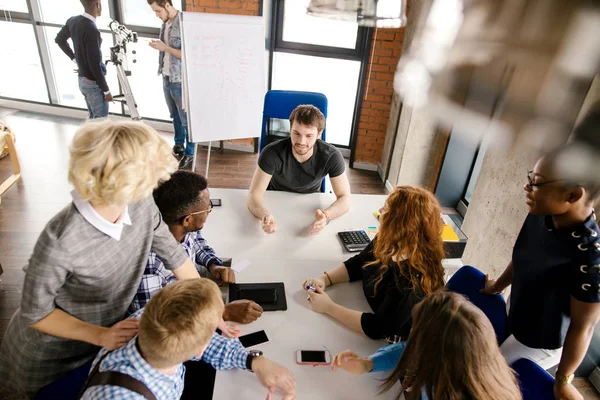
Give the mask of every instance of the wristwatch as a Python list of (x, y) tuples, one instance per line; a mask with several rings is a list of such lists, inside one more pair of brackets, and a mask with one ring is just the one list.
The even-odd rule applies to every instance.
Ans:
[(323, 213), (326, 217), (326, 225), (328, 225), (330, 223), (331, 219), (330, 220), (329, 216), (326, 211), (323, 211)]
[(575, 375), (574, 374), (566, 375), (561, 374), (557, 372), (555, 375), (555, 380), (562, 384), (570, 384), (573, 380)]
[(263, 356), (263, 352), (259, 350), (249, 350), (246, 362), (246, 369), (251, 372), (255, 372), (252, 369), (252, 363), (254, 359), (255, 358)]

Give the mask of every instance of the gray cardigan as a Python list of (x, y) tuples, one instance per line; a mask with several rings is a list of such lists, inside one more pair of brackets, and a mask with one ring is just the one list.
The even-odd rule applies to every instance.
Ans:
[(42, 387), (92, 359), (100, 348), (87, 343), (59, 338), (39, 332), (28, 326), (41, 320), (55, 309), (60, 309), (81, 320), (96, 325), (110, 327), (122, 319), (135, 294), (144, 271), (150, 250), (154, 251), (163, 261), (167, 269), (173, 269), (183, 264), (187, 255), (165, 225), (151, 196), (145, 200), (128, 205), (132, 225), (124, 225), (120, 242), (101, 232), (84, 219), (72, 202), (51, 219), (39, 237), (29, 262), (25, 269), (25, 277), (21, 305), (12, 317), (0, 349), (0, 385), (6, 385), (23, 390), (31, 397)]

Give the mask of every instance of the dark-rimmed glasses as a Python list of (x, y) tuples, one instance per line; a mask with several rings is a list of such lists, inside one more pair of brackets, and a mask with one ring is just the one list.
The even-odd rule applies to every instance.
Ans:
[(534, 175), (533, 171), (528, 171), (527, 175), (528, 185), (528, 186), (532, 188), (532, 189), (540, 187), (544, 185), (565, 180), (566, 179), (560, 179), (548, 181), (537, 183), (534, 182)]

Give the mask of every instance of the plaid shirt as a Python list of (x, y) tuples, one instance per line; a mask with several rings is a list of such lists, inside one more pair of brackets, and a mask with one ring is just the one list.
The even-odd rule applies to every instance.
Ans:
[[(150, 252), (147, 264), (138, 289), (126, 314), (129, 315), (143, 308), (154, 294), (167, 285), (176, 281), (176, 278), (172, 271), (166, 269), (163, 263), (154, 252)], [(202, 277), (208, 277), (210, 274), (207, 268), (213, 264), (223, 266), (222, 260), (216, 256), (214, 250), (209, 246), (201, 235), (201, 231), (199, 230), (186, 234), (181, 244), (195, 264), (196, 268)]]
[[(140, 381), (147, 386), (157, 399), (164, 400), (179, 400), (183, 392), (185, 368), (181, 363), (171, 377), (158, 371), (148, 364), (139, 352), (136, 345), (138, 337), (135, 337), (123, 347), (110, 353), (101, 363), (99, 371), (117, 371), (128, 375)], [(215, 333), (200, 359), (196, 358), (192, 359), (196, 361), (200, 360), (208, 363), (218, 370), (227, 370), (235, 368), (245, 369), (248, 352), (238, 340), (226, 338)], [(84, 392), (81, 400), (106, 400), (110, 399), (131, 400), (146, 400), (141, 395), (121, 387), (109, 385), (92, 386)], [(105, 354), (106, 350), (102, 348), (94, 362), (92, 369), (101, 357)], [(143, 309), (135, 313), (132, 317), (140, 317), (143, 312)]]

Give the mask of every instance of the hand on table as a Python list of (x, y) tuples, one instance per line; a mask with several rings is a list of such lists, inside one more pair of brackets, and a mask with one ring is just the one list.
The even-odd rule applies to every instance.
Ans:
[(109, 328), (105, 328), (104, 332), (100, 336), (99, 345), (110, 351), (122, 347), (138, 333), (139, 319), (135, 318), (129, 318), (119, 322)]
[(496, 289), (496, 280), (488, 278), (490, 277), (486, 273), (486, 279), (484, 288), (480, 290), (480, 294), (481, 293), (489, 295), (495, 295), (500, 293), (501, 292)]
[(334, 357), (332, 362), (331, 367), (334, 372), (340, 368), (350, 373), (358, 375), (364, 374), (370, 372), (373, 368), (373, 363), (372, 359), (368, 358), (362, 358), (350, 350), (345, 351), (340, 353)]
[(223, 320), (232, 321), (244, 324), (248, 324), (258, 319), (262, 315), (263, 311), (262, 307), (253, 301), (247, 300), (237, 300), (230, 303), (226, 304), (223, 316)]
[(321, 313), (327, 313), (330, 308), (334, 303), (328, 295), (319, 287), (315, 287), (316, 291), (315, 292), (311, 291), (307, 291), (307, 300), (311, 308), (314, 312)]
[(302, 285), (302, 289), (306, 291), (308, 291), (309, 290), (305, 288), (308, 286), (311, 286), (315, 288), (320, 287), (318, 288), (324, 289), (327, 287), (326, 280), (323, 276), (318, 278), (311, 278), (304, 281)]
[(222, 318), (218, 325), (218, 328), (222, 331), (222, 335), (226, 337), (233, 338), (234, 338), (238, 337), (241, 331), (237, 329), (237, 326), (227, 324)]
[(315, 221), (312, 225), (310, 231), (310, 235), (315, 235), (319, 233), (324, 229), (327, 224), (327, 217), (323, 211), (319, 209), (318, 208), (315, 212)]
[(252, 369), (263, 386), (269, 389), (267, 400), (272, 399), (271, 394), (275, 392), (277, 388), (281, 389), (285, 394), (283, 398), (285, 400), (293, 400), (296, 398), (295, 394), (296, 384), (294, 375), (286, 368), (264, 357), (258, 357), (253, 359), (252, 364)]
[(274, 217), (273, 216), (269, 214), (269, 215), (265, 216), (261, 222), (262, 227), (263, 231), (269, 234), (273, 233), (277, 230), (277, 226), (275, 223)]
[(583, 400), (584, 398), (572, 384), (564, 384), (557, 382), (554, 385), (554, 395), (557, 400)]
[(150, 44), (149, 42), (150, 47), (151, 47), (159, 51), (165, 52), (168, 47), (163, 41), (159, 40), (151, 40)]
[(215, 265), (210, 265), (209, 269), (210, 272), (216, 280), (222, 283), (236, 283), (235, 271), (232, 269), (227, 267)]

